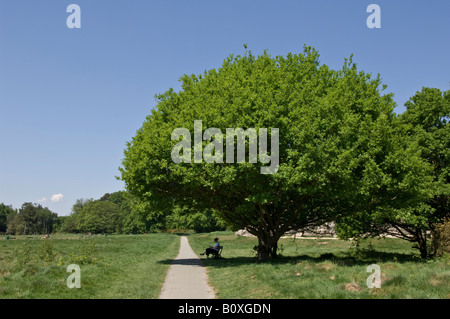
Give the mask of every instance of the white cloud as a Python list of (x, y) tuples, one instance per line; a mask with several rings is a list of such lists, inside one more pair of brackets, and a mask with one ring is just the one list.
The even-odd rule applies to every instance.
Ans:
[(58, 194), (56, 194), (52, 195), (51, 200), (53, 202), (61, 202), (63, 199), (64, 195), (60, 193)]
[(45, 203), (47, 201), (46, 197), (44, 197), (42, 198), (37, 200), (38, 203)]

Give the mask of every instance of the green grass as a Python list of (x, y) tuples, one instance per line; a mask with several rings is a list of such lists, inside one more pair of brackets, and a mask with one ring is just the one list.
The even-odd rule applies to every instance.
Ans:
[[(219, 237), (224, 249), (222, 259), (202, 259), (207, 267), (211, 284), (215, 289), (217, 298), (243, 299), (266, 298), (294, 299), (303, 298), (443, 298), (450, 298), (450, 264), (448, 259), (420, 260), (410, 243), (401, 240), (387, 239), (365, 241), (357, 250), (352, 242), (327, 239), (281, 239), (279, 243), (280, 256), (276, 260), (259, 264), (252, 248), (257, 242), (255, 238), (235, 237), (233, 232), (219, 232), (207, 234), (186, 234), (193, 249), (198, 254), (211, 245), (214, 237)], [(49, 239), (18, 237), (13, 240), (0, 239), (0, 298), (123, 298), (158, 298), (169, 265), (178, 253), (180, 238), (177, 234), (151, 234), (147, 235), (114, 235), (89, 238), (76, 235), (54, 235)], [(370, 274), (366, 272), (367, 266), (374, 263), (380, 266), (382, 285), (380, 289), (368, 289), (365, 281)], [(81, 269), (81, 288), (69, 289), (65, 283), (70, 274), (65, 271), (70, 263), (77, 263)]]
[[(29, 238), (18, 236), (13, 240), (0, 240), (0, 298), (75, 298), (79, 299), (96, 298), (158, 298), (169, 265), (160, 261), (174, 258), (178, 254), (179, 244), (179, 237), (172, 234), (150, 234), (148, 235), (115, 235), (86, 238), (75, 235), (61, 235), (53, 236), (49, 239)], [(68, 288), (66, 282), (68, 277), (67, 266), (72, 263), (79, 264), (81, 271), (81, 288)]]
[[(254, 238), (236, 237), (230, 232), (217, 233), (189, 235), (189, 241), (193, 249), (198, 253), (210, 245), (215, 237), (219, 237), (220, 243), (224, 246), (223, 259), (215, 259), (203, 260), (208, 269), (210, 284), (215, 288), (217, 297), (234, 299), (273, 298), (289, 299), (306, 298), (393, 298), (397, 299), (414, 298), (450, 298), (450, 265), (448, 259), (438, 259), (427, 261), (421, 261), (409, 242), (396, 239), (373, 239), (364, 242), (356, 249), (353, 242), (329, 239), (280, 239), (279, 250), (282, 254), (276, 260), (259, 264), (252, 249), (258, 241)], [(381, 288), (368, 289), (366, 282), (368, 276), (367, 267), (372, 263), (380, 266), (382, 283)]]

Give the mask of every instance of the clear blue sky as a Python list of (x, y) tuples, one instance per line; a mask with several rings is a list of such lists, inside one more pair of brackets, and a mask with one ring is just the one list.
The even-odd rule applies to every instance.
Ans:
[[(68, 215), (77, 198), (99, 198), (105, 193), (123, 189), (123, 183), (116, 180), (126, 142), (130, 141), (156, 103), (153, 96), (170, 88), (179, 89), (178, 78), (184, 74), (199, 74), (207, 69), (218, 68), (229, 54), (244, 54), (244, 42), (257, 55), (265, 49), (272, 55), (284, 55), (290, 52), (300, 52), (305, 43), (319, 50), (322, 63), (338, 69), (352, 52), (359, 68), (375, 75), (380, 73), (388, 92), (394, 92), (398, 114), (404, 111), (403, 103), (424, 86), (450, 90), (450, 0), (395, 1), (363, 0), (270, 1), (252, 0), (228, 1), (80, 0), (0, 0), (0, 201), (18, 208), (25, 202), (39, 202), (61, 215)], [(81, 29), (70, 29), (66, 27), (67, 7), (72, 2), (81, 7)], [(381, 7), (381, 29), (368, 29), (366, 7), (373, 2)]]

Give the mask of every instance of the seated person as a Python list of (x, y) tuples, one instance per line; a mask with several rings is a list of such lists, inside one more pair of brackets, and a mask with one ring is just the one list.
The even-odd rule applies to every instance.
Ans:
[(201, 255), (207, 255), (207, 257), (208, 259), (210, 254), (215, 255), (217, 255), (221, 247), (218, 238), (215, 238), (214, 241), (215, 242), (214, 246), (211, 246), (205, 250), (206, 251), (200, 254)]

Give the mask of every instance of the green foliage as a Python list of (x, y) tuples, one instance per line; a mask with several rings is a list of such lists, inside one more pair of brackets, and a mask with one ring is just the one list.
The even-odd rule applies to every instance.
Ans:
[(65, 233), (78, 233), (77, 224), (77, 219), (74, 213), (68, 216), (60, 216), (58, 217), (59, 223), (56, 229), (55, 230), (56, 232)]
[(76, 215), (80, 214), (84, 207), (88, 204), (94, 201), (94, 199), (90, 198), (92, 199), (77, 199), (75, 203), (72, 208), (72, 214), (76, 216)]
[[(248, 51), (244, 56), (229, 56), (218, 70), (212, 69), (201, 75), (186, 75), (181, 78), (182, 90), (178, 93), (171, 89), (157, 97), (158, 104), (126, 148), (121, 170), (121, 177), (130, 193), (150, 208), (154, 215), (162, 217), (175, 208), (187, 206), (197, 213), (211, 208), (225, 221), (237, 228), (246, 228), (259, 239), (258, 258), (263, 259), (276, 255), (277, 241), (288, 230), (323, 224), (337, 218), (343, 219), (360, 212), (386, 211), (414, 205), (428, 196), (423, 185), (427, 183), (426, 169), (415, 150), (407, 146), (392, 124), (395, 117), (393, 111), (395, 105), (390, 94), (382, 95), (383, 86), (379, 77), (373, 79), (370, 75), (358, 70), (352, 59), (346, 60), (341, 70), (331, 70), (327, 65), (320, 65), (318, 51), (306, 46), (303, 53), (272, 57), (266, 53), (257, 57)], [(192, 133), (194, 120), (202, 120), (203, 128), (217, 128), (224, 132), (229, 128), (280, 128), (280, 165), (276, 174), (260, 174), (261, 163), (232, 164), (228, 163), (174, 164), (171, 158), (171, 151), (176, 141), (171, 141), (171, 133), (176, 128), (186, 128)]]
[(191, 229), (197, 232), (220, 230), (225, 228), (224, 224), (216, 215), (213, 211), (209, 210), (204, 214), (197, 212), (191, 215), (186, 207), (182, 209), (177, 208), (163, 212), (153, 209), (148, 202), (142, 201), (125, 190), (112, 193), (106, 193), (99, 200), (89, 199), (78, 199), (73, 206), (72, 213), (68, 216), (62, 216), (58, 218), (58, 222), (55, 228), (56, 232), (71, 233), (87, 232), (96, 233), (109, 233), (113, 232), (130, 234), (140, 234), (159, 231), (176, 228), (181, 229)]
[(195, 211), (186, 207), (175, 207), (172, 213), (166, 216), (166, 227), (169, 229), (191, 229), (198, 233), (208, 232), (221, 230), (225, 230), (226, 226), (225, 226), (224, 222), (217, 217), (213, 210)]
[(400, 117), (401, 122), (405, 125), (410, 138), (415, 142), (421, 153), (422, 158), (432, 165), (435, 184), (434, 197), (429, 203), (436, 211), (436, 216), (442, 218), (450, 216), (450, 90), (442, 93), (439, 89), (423, 87), (422, 91), (416, 93), (405, 105), (407, 109)]
[(103, 233), (120, 232), (122, 227), (122, 218), (129, 212), (124, 210), (125, 202), (124, 197), (126, 192), (116, 192), (111, 194), (107, 193), (98, 200), (90, 199), (78, 199), (72, 207), (72, 213), (68, 216), (60, 216), (60, 224), (56, 230), (60, 232), (71, 233), (85, 232), (98, 233)]
[(432, 239), (431, 246), (432, 251), (437, 255), (435, 256), (441, 257), (446, 254), (450, 257), (450, 219), (447, 219), (437, 225), (433, 231), (433, 235)]
[(54, 250), (54, 246), (52, 241), (50, 240), (44, 239), (46, 240), (43, 240), (40, 246), (38, 251), (38, 255), (39, 259), (43, 261), (48, 263), (53, 262), (56, 256), (56, 254)]
[[(392, 153), (388, 156), (397, 163), (397, 167), (404, 167), (403, 172), (402, 182), (398, 184), (398, 191), (407, 190), (416, 190), (417, 196), (406, 201), (401, 200), (397, 195), (390, 199), (385, 197), (384, 202), (400, 201), (401, 205), (382, 207), (374, 211), (364, 210), (352, 215), (339, 218), (336, 229), (341, 238), (387, 234), (413, 242), (420, 252), (422, 258), (426, 258), (430, 254), (429, 232), (433, 230), (435, 224), (441, 220), (450, 216), (450, 127), (450, 91), (442, 92), (438, 89), (425, 88), (415, 94), (405, 105), (407, 110), (395, 119), (393, 126), (398, 135), (397, 143), (403, 145), (400, 149), (405, 150)], [(389, 170), (391, 176), (399, 175), (399, 171), (393, 166)]]
[(42, 265), (47, 264), (51, 264), (55, 261), (56, 254), (53, 243), (50, 240), (44, 239), (37, 248), (34, 241), (30, 242), (26, 241), (15, 249), (15, 258), (19, 269), (23, 270), (25, 275), (34, 275), (41, 264)]
[[(136, 197), (127, 192), (125, 195), (126, 200), (125, 205), (124, 214), (122, 214), (122, 233), (131, 233), (136, 234), (140, 233), (155, 232), (166, 228), (165, 217), (163, 213), (151, 209), (149, 203), (141, 201)], [(168, 211), (167, 214), (171, 214)]]
[(97, 240), (87, 240), (82, 247), (81, 251), (77, 253), (73, 251), (67, 256), (63, 256), (59, 257), (57, 265), (60, 266), (67, 264), (76, 264), (81, 265), (94, 264), (100, 261), (98, 255), (98, 250), (96, 247)]
[(27, 243), (24, 243), (21, 248), (16, 249), (15, 254), (18, 264), (23, 267), (30, 263), (33, 259), (33, 250), (31, 246)]
[(51, 233), (53, 229), (53, 226), (57, 218), (57, 214), (52, 212), (47, 208), (42, 207), (42, 205), (30, 203), (23, 203), (17, 214), (13, 213), (8, 216), (8, 226), (7, 233), (20, 235), (21, 234), (44, 234)]
[(10, 216), (13, 216), (16, 212), (12, 207), (4, 204), (5, 203), (0, 203), (0, 233), (6, 232), (7, 228), (7, 221)]
[(78, 222), (77, 226), (77, 230), (82, 232), (103, 233), (112, 233), (117, 231), (117, 222), (120, 213), (118, 205), (111, 202), (98, 200), (100, 201), (93, 201), (86, 204), (79, 213), (77, 217)]
[(72, 208), (72, 213), (68, 216), (59, 216), (59, 222), (55, 230), (62, 233), (77, 233), (81, 230), (78, 227), (82, 217), (81, 213), (84, 207), (88, 204), (93, 202), (93, 199), (77, 199)]

